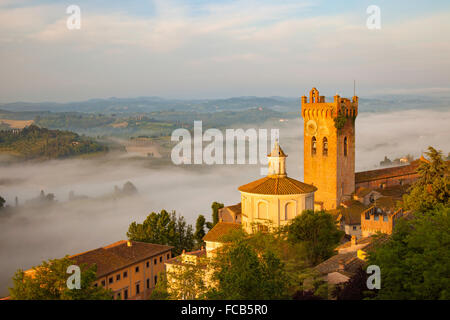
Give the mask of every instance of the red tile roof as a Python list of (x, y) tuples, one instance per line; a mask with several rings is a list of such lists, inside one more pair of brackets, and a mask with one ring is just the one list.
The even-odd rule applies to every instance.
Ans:
[(315, 186), (304, 183), (288, 177), (276, 176), (268, 176), (249, 183), (238, 188), (239, 191), (258, 194), (275, 195), (301, 194), (314, 192), (318, 189)]
[[(182, 254), (187, 255), (192, 255), (197, 257), (198, 258), (206, 257), (206, 249), (201, 248), (203, 249), (195, 251), (189, 252), (185, 252)], [(182, 259), (182, 255), (180, 255), (166, 261), (166, 264), (171, 264), (182, 265), (183, 263)]]
[(223, 207), (225, 208), (218, 209), (221, 210), (228, 210), (235, 214), (241, 214), (241, 203), (237, 203), (239, 204)]
[(165, 245), (155, 244), (133, 241), (131, 241), (131, 246), (128, 246), (126, 240), (121, 240), (110, 245), (71, 256), (69, 258), (75, 261), (75, 263), (79, 265), (84, 264), (90, 265), (95, 264), (97, 265), (97, 277), (103, 276), (136, 263), (160, 254), (170, 251), (174, 247)]
[(384, 179), (404, 176), (407, 175), (417, 174), (417, 170), (420, 164), (420, 160), (415, 160), (408, 165), (372, 170), (360, 172), (355, 172), (355, 183), (359, 183), (371, 181), (380, 179)]
[(237, 223), (223, 222), (218, 222), (203, 238), (204, 241), (217, 242), (222, 242), (221, 238), (227, 234), (233, 231), (240, 230), (241, 228), (241, 224)]

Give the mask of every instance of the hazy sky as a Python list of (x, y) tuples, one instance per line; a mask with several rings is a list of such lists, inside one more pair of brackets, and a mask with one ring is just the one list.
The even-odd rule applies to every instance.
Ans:
[[(158, 96), (171, 97), (224, 97), (244, 95), (268, 96), (273, 95), (300, 96), (316, 85), (325, 95), (334, 95), (336, 91), (344, 95), (351, 95), (355, 78), (359, 94), (450, 92), (450, 1), (362, 1), (275, 1), (253, 0), (246, 1), (100, 0), (47, 1), (39, 0), (0, 0), (0, 102), (21, 101), (65, 101), (104, 97)], [(367, 7), (374, 4), (381, 8), (381, 30), (370, 30), (366, 27)], [(67, 6), (75, 4), (81, 8), (81, 30), (67, 30)]]

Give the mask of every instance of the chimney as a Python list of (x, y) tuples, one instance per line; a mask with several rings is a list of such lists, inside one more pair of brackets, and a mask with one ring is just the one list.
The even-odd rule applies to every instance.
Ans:
[(354, 234), (351, 238), (351, 245), (354, 246), (357, 244), (357, 239), (355, 235)]
[(130, 247), (132, 246), (132, 244), (131, 240), (128, 240), (127, 242), (127, 246)]
[(342, 258), (338, 263), (339, 263), (338, 268), (339, 271), (345, 271), (345, 262)]

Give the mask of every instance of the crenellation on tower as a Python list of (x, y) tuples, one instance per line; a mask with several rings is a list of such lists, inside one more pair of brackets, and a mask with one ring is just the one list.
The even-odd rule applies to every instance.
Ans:
[(326, 209), (334, 209), (354, 192), (355, 186), (354, 178), (355, 164), (355, 119), (358, 113), (358, 97), (354, 96), (350, 99), (342, 97), (336, 93), (332, 102), (326, 102), (324, 96), (320, 96), (317, 88), (312, 88), (309, 95), (309, 99), (305, 96), (301, 97), (302, 107), (301, 113), (304, 120), (304, 179), (306, 183), (313, 184), (319, 188), (316, 194), (317, 206)]

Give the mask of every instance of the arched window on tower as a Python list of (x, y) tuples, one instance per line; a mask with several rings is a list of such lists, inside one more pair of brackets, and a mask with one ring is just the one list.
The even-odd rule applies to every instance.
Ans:
[(328, 142), (326, 137), (324, 137), (323, 140), (323, 156), (327, 156), (328, 154)]
[(348, 149), (347, 137), (344, 137), (344, 156), (347, 156), (347, 147)]
[(312, 139), (311, 148), (311, 152), (312, 156), (316, 155), (317, 145), (316, 139), (314, 136)]

